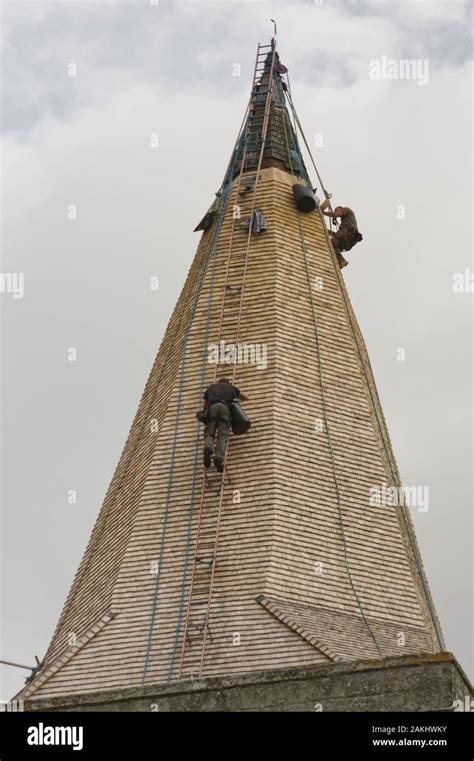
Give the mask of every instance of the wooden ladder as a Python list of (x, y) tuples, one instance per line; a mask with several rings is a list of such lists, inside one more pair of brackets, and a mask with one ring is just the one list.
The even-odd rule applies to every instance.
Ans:
[[(276, 49), (273, 39), (271, 45), (258, 45), (251, 91), (242, 141), (243, 148), (238, 175), (219, 320), (218, 342), (232, 335), (232, 344), (237, 345), (240, 337), (242, 309), (258, 183), (266, 142), (274, 80)], [(182, 639), (179, 672), (179, 678), (201, 677), (207, 641), (213, 639), (210, 624), (212, 596), (218, 557), (218, 546), (223, 510), (224, 487), (231, 481), (227, 470), (227, 445), (224, 460), (224, 469), (222, 473), (203, 470), (189, 593)], [(240, 221), (244, 215), (250, 219), (245, 241), (238, 239), (236, 233), (241, 230)], [(235, 379), (237, 352), (233, 353), (232, 384)], [(218, 368), (216, 364), (213, 382), (217, 380)]]

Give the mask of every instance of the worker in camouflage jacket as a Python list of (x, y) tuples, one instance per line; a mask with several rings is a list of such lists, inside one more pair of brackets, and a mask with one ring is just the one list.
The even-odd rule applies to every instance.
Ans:
[(339, 228), (336, 232), (330, 231), (331, 240), (340, 268), (347, 266), (348, 262), (342, 255), (341, 251), (348, 251), (352, 249), (354, 245), (362, 240), (362, 236), (358, 229), (357, 222), (354, 212), (348, 207), (338, 206), (332, 211), (323, 211), (324, 215), (333, 219), (341, 219)]

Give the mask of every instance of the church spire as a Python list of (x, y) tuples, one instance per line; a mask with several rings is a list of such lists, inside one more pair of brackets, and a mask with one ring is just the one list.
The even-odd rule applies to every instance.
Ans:
[[(406, 505), (370, 504), (372, 487), (401, 485), (366, 348), (319, 208), (302, 214), (295, 205), (292, 187), (309, 181), (284, 100), (284, 70), (273, 44), (258, 50), (247, 118), (214, 209), (198, 228), (203, 230), (198, 249), (158, 353), (125, 446), (41, 669), (22, 694), (27, 699), (55, 697), (168, 682), (191, 676), (211, 677), (294, 666), (331, 665), (340, 661), (439, 652), (444, 643)], [(247, 435), (230, 437), (224, 474), (207, 474), (202, 465), (202, 428), (195, 415), (204, 390), (226, 363), (229, 375), (250, 396), (245, 408), (253, 423)], [(267, 224), (257, 232), (245, 223), (258, 209)], [(231, 347), (229, 362), (220, 347)]]

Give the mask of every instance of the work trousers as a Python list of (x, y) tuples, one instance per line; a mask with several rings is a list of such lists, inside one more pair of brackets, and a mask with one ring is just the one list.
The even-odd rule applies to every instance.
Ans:
[(230, 410), (226, 404), (219, 402), (215, 402), (210, 408), (208, 414), (208, 420), (205, 427), (205, 437), (204, 444), (205, 448), (214, 449), (214, 439), (217, 430), (217, 440), (215, 450), (215, 457), (219, 460), (224, 460), (226, 446), (230, 428), (231, 420)]
[(336, 253), (336, 254), (340, 256), (342, 251), (348, 251), (352, 249), (354, 245), (358, 242), (356, 238), (357, 234), (357, 231), (340, 231), (331, 233), (331, 241)]

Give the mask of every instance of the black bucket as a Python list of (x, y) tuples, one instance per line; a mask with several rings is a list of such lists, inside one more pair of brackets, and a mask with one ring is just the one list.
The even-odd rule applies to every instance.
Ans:
[(307, 213), (315, 210), (317, 203), (315, 195), (311, 189), (305, 185), (295, 184), (292, 188), (295, 201), (297, 208), (302, 212)]
[(234, 401), (231, 405), (231, 416), (232, 430), (235, 435), (240, 435), (246, 433), (249, 429), (251, 425), (251, 422), (248, 418), (238, 402)]

